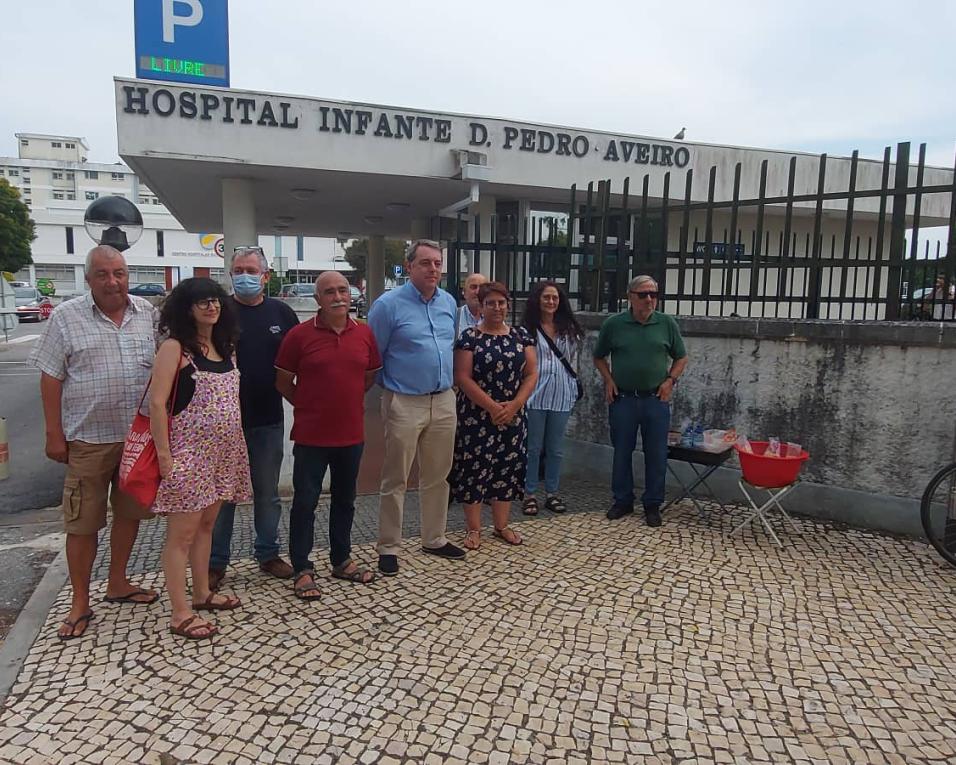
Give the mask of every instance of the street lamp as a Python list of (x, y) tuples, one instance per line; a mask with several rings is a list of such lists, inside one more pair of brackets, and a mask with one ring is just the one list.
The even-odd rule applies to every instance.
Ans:
[(107, 245), (121, 252), (130, 248), (141, 236), (143, 228), (143, 219), (141, 213), (133, 203), (122, 196), (111, 195), (98, 198), (89, 205), (84, 214), (84, 227), (91, 238), (100, 245)]

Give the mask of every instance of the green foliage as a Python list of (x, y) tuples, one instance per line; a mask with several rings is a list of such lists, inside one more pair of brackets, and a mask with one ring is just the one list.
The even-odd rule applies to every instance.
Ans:
[[(368, 238), (355, 239), (345, 250), (345, 259), (355, 271), (355, 279), (362, 280), (367, 279)], [(394, 273), (394, 266), (404, 264), (405, 251), (407, 244), (404, 240), (385, 239), (384, 264), (386, 279)]]
[(0, 271), (16, 272), (32, 262), (30, 243), (36, 238), (35, 223), (31, 218), (27, 206), (21, 201), (19, 192), (4, 179), (0, 179)]

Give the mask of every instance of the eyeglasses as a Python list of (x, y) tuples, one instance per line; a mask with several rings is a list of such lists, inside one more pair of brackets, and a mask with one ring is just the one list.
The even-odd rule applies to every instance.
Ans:
[(236, 253), (241, 251), (244, 252), (256, 252), (261, 254), (265, 254), (261, 246), (255, 245), (241, 245), (233, 247), (233, 252)]
[(207, 310), (212, 307), (220, 307), (220, 299), (215, 297), (210, 298), (203, 298), (195, 301), (194, 305), (203, 310)]
[(659, 294), (657, 291), (636, 291), (632, 290), (628, 293), (635, 296), (639, 299), (643, 299), (647, 298), (652, 299), (657, 299)]

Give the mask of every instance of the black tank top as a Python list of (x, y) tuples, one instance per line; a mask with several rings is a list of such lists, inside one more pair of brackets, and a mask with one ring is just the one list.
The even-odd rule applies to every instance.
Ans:
[(185, 409), (191, 401), (195, 391), (195, 382), (192, 376), (195, 371), (200, 371), (221, 374), (229, 372), (234, 368), (231, 358), (227, 358), (220, 361), (212, 361), (202, 356), (193, 356), (190, 362), (179, 370), (176, 394), (172, 414), (176, 415)]

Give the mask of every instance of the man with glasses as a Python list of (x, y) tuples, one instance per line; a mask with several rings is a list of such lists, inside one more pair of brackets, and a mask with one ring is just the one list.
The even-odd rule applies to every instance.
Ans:
[(438, 286), (441, 278), (443, 258), (439, 243), (419, 239), (410, 245), (405, 259), (409, 282), (377, 298), (368, 315), (368, 324), (374, 334), (383, 364), (380, 381), (385, 390), (382, 397), (385, 443), (380, 496), (379, 544), (379, 571), (387, 577), (399, 574), (398, 554), (401, 549), (404, 501), (410, 469), (416, 457), (419, 465), (419, 498), (421, 509), (421, 541), (423, 552), (454, 560), (465, 559), (465, 551), (449, 542), (445, 535), (449, 490), (447, 479), (452, 465), (457, 419), (453, 381), (453, 347), (455, 340), (457, 304), (453, 297)]
[[(261, 248), (257, 246), (235, 247), (230, 272), (234, 292), (232, 306), (238, 318), (240, 333), (237, 349), (237, 362), (240, 373), (240, 403), (243, 427), (249, 458), (254, 497), (255, 557), (262, 572), (285, 580), (293, 575), (292, 567), (279, 556), (278, 528), (281, 514), (278, 485), (283, 454), (284, 419), (282, 397), (276, 389), (275, 359), (285, 334), (299, 323), (295, 313), (285, 302), (265, 296), (265, 287), (270, 275), (267, 261)], [(215, 591), (224, 577), (230, 558), (235, 509), (234, 504), (224, 502), (214, 527), (209, 568), (210, 588)]]
[(674, 318), (656, 310), (658, 302), (658, 285), (652, 277), (642, 274), (631, 281), (628, 288), (629, 310), (610, 317), (602, 325), (593, 354), (595, 364), (604, 381), (611, 439), (614, 451), (612, 473), (613, 504), (607, 513), (608, 519), (615, 520), (632, 512), (635, 498), (632, 459), (639, 429), (642, 437), (645, 471), (645, 488), (641, 498), (648, 526), (661, 526), (660, 508), (664, 500), (667, 457), (667, 436), (670, 424), (670, 401), (674, 387), (687, 365), (687, 355), (677, 322)]

